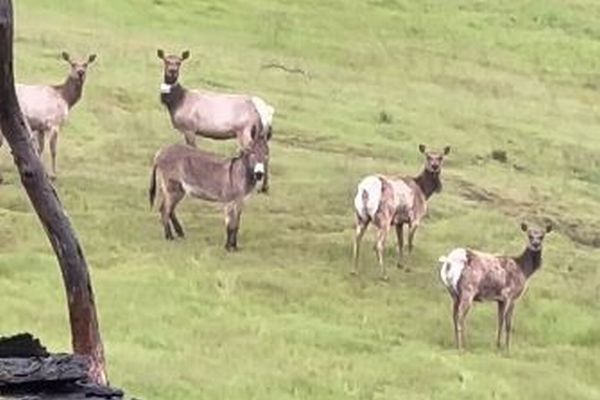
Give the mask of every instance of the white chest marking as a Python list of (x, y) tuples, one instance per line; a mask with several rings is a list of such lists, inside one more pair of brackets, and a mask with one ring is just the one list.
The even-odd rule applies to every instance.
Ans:
[(161, 83), (160, 88), (160, 92), (164, 94), (169, 94), (171, 91), (171, 85), (165, 83)]

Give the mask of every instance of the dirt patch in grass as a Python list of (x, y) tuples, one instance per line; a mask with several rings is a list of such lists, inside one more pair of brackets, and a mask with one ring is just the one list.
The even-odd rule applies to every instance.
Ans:
[(462, 197), (468, 200), (487, 204), (507, 215), (514, 217), (518, 217), (523, 215), (532, 213), (533, 209), (536, 213), (542, 213), (546, 221), (551, 222), (556, 229), (571, 239), (572, 241), (581, 245), (596, 248), (600, 248), (600, 221), (591, 219), (583, 220), (580, 218), (568, 216), (561, 212), (545, 205), (532, 202), (518, 201), (502, 196), (499, 194), (464, 180), (458, 180), (459, 191)]

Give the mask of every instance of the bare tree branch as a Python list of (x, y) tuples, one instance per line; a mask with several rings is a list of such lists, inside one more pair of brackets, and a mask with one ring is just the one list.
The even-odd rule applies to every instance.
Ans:
[(15, 92), (13, 66), (13, 9), (11, 0), (0, 0), (0, 128), (9, 145), (23, 185), (57, 256), (61, 269), (66, 291), (74, 353), (89, 356), (91, 361), (89, 375), (92, 382), (99, 384), (106, 384), (104, 351), (99, 329), (93, 292), (87, 264), (75, 233), (58, 197), (48, 178), (41, 162), (31, 144)]

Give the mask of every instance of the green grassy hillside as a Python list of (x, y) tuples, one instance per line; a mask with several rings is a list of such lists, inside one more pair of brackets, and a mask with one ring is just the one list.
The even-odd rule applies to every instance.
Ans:
[[(81, 239), (92, 269), (112, 383), (146, 399), (600, 399), (600, 65), (600, 4), (591, 0), (538, 0), (519, 2), (372, 0), (367, 1), (201, 0), (19, 0), (16, 4), (16, 70), (20, 83), (57, 83), (65, 79), (66, 65), (57, 57), (62, 49), (79, 58), (96, 51), (98, 59), (89, 72), (85, 93), (60, 136), (57, 188)], [(186, 86), (261, 95), (277, 108), (271, 152), (271, 195), (251, 198), (243, 215), (238, 254), (225, 254), (222, 211), (214, 205), (188, 200), (179, 211), (188, 239), (172, 243), (164, 242), (156, 211), (148, 210), (147, 189), (152, 158), (160, 146), (180, 141), (158, 99), (162, 65), (155, 54), (157, 46), (174, 53), (188, 48), (193, 56), (183, 67), (182, 80)], [(1, 148), (0, 163), (6, 182), (0, 188), (0, 334), (32, 330), (53, 350), (70, 350), (64, 294), (56, 260), (24, 193), (6, 147)], [(353, 190), (360, 177), (373, 172), (417, 173), (422, 165), (419, 142), (438, 149), (449, 143), (453, 149), (444, 167), (444, 192), (432, 199), (428, 218), (417, 234), (415, 251), (408, 259), (411, 273), (391, 268), (391, 283), (379, 283), (370, 231), (366, 237), (361, 280), (349, 276), (353, 215)], [(467, 320), (468, 352), (459, 355), (454, 349), (449, 298), (438, 279), (437, 257), (455, 246), (470, 246), (497, 253), (519, 253), (525, 244), (518, 227), (522, 219), (539, 223), (548, 217), (557, 227), (545, 242), (545, 263), (516, 310), (511, 357), (495, 352), (495, 304), (477, 305)], [(260, 67), (272, 61), (306, 70), (310, 77)], [(226, 155), (234, 152), (235, 144), (201, 140), (198, 144)], [(507, 151), (506, 163), (490, 158), (493, 150)], [(395, 254), (391, 245), (386, 260), (393, 267)]]

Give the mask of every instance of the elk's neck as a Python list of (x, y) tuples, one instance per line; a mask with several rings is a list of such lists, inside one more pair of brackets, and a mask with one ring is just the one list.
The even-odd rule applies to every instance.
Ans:
[(180, 83), (176, 82), (175, 84), (170, 85), (163, 83), (161, 87), (161, 96), (160, 94), (161, 103), (165, 105), (171, 114), (173, 114), (181, 104), (185, 98), (186, 90)]
[(70, 110), (80, 99), (82, 95), (83, 87), (83, 81), (72, 77), (69, 75), (63, 84), (54, 86), (55, 90), (56, 89), (67, 104)]
[(426, 199), (428, 199), (435, 193), (441, 191), (442, 185), (440, 180), (440, 176), (439, 172), (435, 173), (431, 172), (425, 169), (417, 177), (413, 178), (415, 182), (419, 187), (423, 193)]
[(515, 258), (515, 261), (519, 266), (527, 278), (528, 278), (540, 268), (542, 263), (542, 251), (540, 250), (536, 251), (532, 250), (527, 246), (521, 255)]

